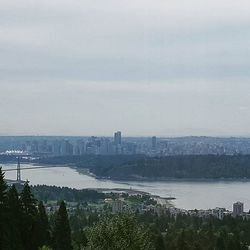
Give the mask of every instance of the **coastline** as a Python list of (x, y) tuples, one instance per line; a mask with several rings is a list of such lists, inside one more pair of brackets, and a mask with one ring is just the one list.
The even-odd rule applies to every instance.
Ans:
[(49, 167), (67, 167), (71, 168), (75, 170), (80, 174), (88, 175), (88, 176), (101, 180), (123, 181), (127, 181), (154, 182), (250, 182), (250, 178), (220, 178), (184, 178), (164, 177), (145, 177), (137, 175), (133, 175), (121, 178), (121, 177), (98, 176), (91, 172), (90, 169), (86, 168), (80, 168), (78, 167), (74, 164), (45, 164), (29, 163), (32, 165), (38, 166), (37, 165)]
[[(86, 168), (80, 168), (78, 167), (74, 164), (49, 164), (43, 163), (25, 162), (25, 164), (28, 164), (32, 166), (40, 166), (45, 168), (56, 167), (67, 167), (71, 168), (75, 170), (80, 174), (88, 175), (89, 176), (98, 179), (102, 180), (123, 181), (127, 181), (154, 182), (250, 182), (250, 178), (233, 178), (235, 177), (227, 178), (185, 178), (163, 177), (145, 177), (137, 175), (132, 175), (125, 177), (118, 177), (102, 176), (98, 176), (91, 172), (90, 169)], [(15, 164), (12, 162), (1, 163), (4, 164)], [(0, 166), (1, 168), (1, 164), (0, 162)]]
[(250, 178), (182, 178), (164, 177), (152, 177), (132, 176), (120, 178), (116, 177), (111, 177), (97, 176), (91, 173), (90, 174), (97, 179), (103, 179), (117, 181), (132, 181), (151, 182), (250, 182)]

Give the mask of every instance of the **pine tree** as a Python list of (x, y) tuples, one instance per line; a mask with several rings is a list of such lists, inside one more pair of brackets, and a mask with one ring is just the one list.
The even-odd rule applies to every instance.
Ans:
[(164, 250), (165, 248), (164, 242), (163, 238), (161, 234), (159, 234), (158, 236), (157, 234), (156, 243), (155, 241), (156, 250)]
[(7, 249), (7, 233), (8, 229), (7, 212), (7, 184), (5, 183), (4, 176), (4, 172), (3, 174), (2, 169), (0, 166), (0, 249), (2, 250)]
[(69, 223), (68, 216), (65, 204), (63, 200), (60, 204), (59, 210), (58, 211), (56, 215), (54, 233), (54, 246), (55, 250), (72, 250), (71, 237), (71, 231)]
[(220, 235), (216, 242), (216, 248), (214, 249), (219, 250), (225, 250), (226, 249), (225, 245), (225, 241), (224, 240)]
[(21, 250), (23, 249), (22, 238), (21, 239), (22, 226), (21, 222), (22, 216), (22, 210), (21, 205), (15, 185), (13, 185), (9, 190), (7, 194), (8, 200), (8, 210), (9, 230), (9, 238), (8, 242), (10, 249), (17, 250)]
[(36, 200), (35, 200), (33, 195), (31, 192), (28, 182), (26, 182), (21, 193), (22, 214), (22, 228), (23, 226), (22, 234), (22, 238), (25, 250), (37, 250), (38, 246), (39, 233), (38, 226), (38, 212), (36, 206)]
[(39, 246), (48, 245), (50, 241), (50, 233), (49, 226), (48, 217), (46, 213), (45, 206), (44, 208), (43, 202), (39, 202), (38, 209), (38, 217), (39, 233)]
[(23, 210), (26, 215), (35, 216), (37, 213), (36, 203), (37, 201), (35, 200), (30, 188), (28, 182), (29, 181), (25, 182), (23, 189), (21, 193), (21, 199)]

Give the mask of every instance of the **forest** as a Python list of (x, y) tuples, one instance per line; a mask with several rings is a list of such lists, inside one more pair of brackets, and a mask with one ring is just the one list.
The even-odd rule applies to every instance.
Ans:
[(86, 168), (98, 177), (104, 178), (119, 179), (164, 179), (168, 178), (183, 179), (239, 179), (250, 178), (250, 155), (189, 155), (160, 157), (131, 156), (76, 156), (56, 157), (39, 159), (37, 163), (44, 164), (60, 164), (63, 162), (74, 165), (79, 168)]

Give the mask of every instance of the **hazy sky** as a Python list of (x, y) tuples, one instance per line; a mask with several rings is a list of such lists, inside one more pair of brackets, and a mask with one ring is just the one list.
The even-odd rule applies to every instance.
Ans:
[(0, 0), (0, 135), (112, 135), (115, 130), (121, 130), (124, 135), (157, 135), (167, 136), (190, 135), (250, 135), (250, 4), (249, 0), (83, 0)]

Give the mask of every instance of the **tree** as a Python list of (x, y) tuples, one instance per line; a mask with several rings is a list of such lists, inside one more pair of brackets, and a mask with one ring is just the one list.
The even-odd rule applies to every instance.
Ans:
[(38, 213), (36, 205), (37, 201), (35, 200), (33, 195), (31, 192), (28, 182), (26, 182), (21, 193), (20, 200), (21, 198), (22, 212), (22, 237), (25, 250), (37, 250), (38, 246), (39, 246), (38, 241), (39, 241), (38, 230), (38, 223), (37, 217), (38, 219)]
[(185, 234), (184, 230), (182, 230), (178, 238), (177, 239), (177, 249), (180, 250), (185, 250), (189, 249), (186, 241), (185, 240)]
[(224, 240), (220, 235), (216, 242), (216, 248), (214, 249), (219, 250), (225, 250), (226, 249)]
[(23, 249), (22, 236), (21, 238), (22, 226), (21, 222), (22, 218), (22, 211), (21, 202), (20, 202), (18, 193), (14, 184), (9, 190), (7, 194), (8, 202), (8, 211), (9, 229), (8, 234), (9, 232), (9, 237), (8, 244), (11, 250), (12, 249), (19, 250)]
[(68, 216), (65, 204), (63, 200), (60, 204), (60, 206), (58, 211), (56, 214), (55, 222), (55, 226), (53, 235), (54, 241), (54, 246), (55, 250), (70, 250), (72, 249), (71, 238), (71, 231), (69, 223)]
[(44, 245), (45, 246), (40, 247), (39, 250), (53, 250), (49, 247)]
[(38, 223), (39, 229), (38, 227), (39, 233), (39, 246), (41, 246), (49, 244), (50, 240), (50, 233), (48, 217), (46, 213), (46, 211), (42, 201), (40, 201), (38, 207)]
[(143, 227), (138, 224), (135, 218), (130, 216), (131, 215), (124, 214), (118, 215), (111, 218), (106, 218), (102, 219), (99, 223), (89, 230), (88, 235), (88, 250), (105, 250), (107, 249), (112, 250), (125, 250), (129, 249), (144, 250), (153, 250), (154, 248), (152, 243), (151, 238), (148, 233)]
[(158, 234), (156, 240), (155, 244), (156, 248), (156, 250), (164, 250), (165, 248), (165, 246), (163, 238), (161, 234)]
[(72, 237), (73, 245), (73, 249), (78, 250), (85, 249), (83, 248), (87, 246), (87, 243), (88, 242), (85, 232), (83, 230), (79, 230), (75, 232), (73, 232)]
[(26, 215), (30, 215), (33, 216), (37, 215), (37, 209), (36, 207), (37, 201), (34, 197), (31, 191), (30, 187), (28, 183), (28, 181), (26, 181), (24, 185), (23, 189), (21, 193), (21, 199), (23, 210)]
[(7, 242), (7, 230), (6, 230), (8, 225), (7, 216), (7, 184), (5, 183), (4, 176), (4, 172), (3, 174), (2, 169), (0, 166), (0, 249), (4, 250), (5, 248), (6, 250)]

